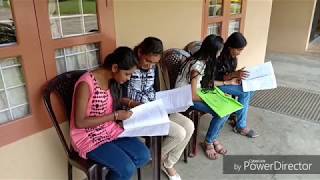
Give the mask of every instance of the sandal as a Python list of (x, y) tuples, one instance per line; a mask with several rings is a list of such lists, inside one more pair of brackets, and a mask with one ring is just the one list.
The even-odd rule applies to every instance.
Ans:
[(217, 157), (219, 157), (217, 152), (216, 151), (214, 146), (213, 143), (207, 143), (205, 142), (201, 144), (202, 147), (208, 159), (209, 158), (211, 160), (215, 160), (219, 158)]
[(257, 134), (254, 130), (246, 128), (242, 128), (242, 129), (235, 127), (234, 127), (233, 131), (236, 133), (238, 133), (244, 136), (251, 138), (255, 138), (259, 136), (259, 134)]
[(216, 152), (220, 154), (225, 155), (227, 154), (227, 149), (225, 148), (224, 147), (219, 141), (214, 141), (213, 144)]
[(237, 119), (237, 117), (235, 113), (233, 113), (229, 116), (228, 120), (229, 118), (229, 124), (232, 128), (236, 127)]

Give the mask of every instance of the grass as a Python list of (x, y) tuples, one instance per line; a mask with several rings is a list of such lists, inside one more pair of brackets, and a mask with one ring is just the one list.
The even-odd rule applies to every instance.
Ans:
[[(80, 9), (79, 2), (80, 4), (79, 0), (59, 0), (60, 14), (63, 15), (80, 14)], [(94, 0), (82, 0), (83, 6), (83, 13), (86, 14), (96, 14), (96, 1)]]
[(2, 7), (6, 8), (10, 8), (10, 4), (9, 6), (10, 2), (9, 0), (3, 0), (3, 6)]

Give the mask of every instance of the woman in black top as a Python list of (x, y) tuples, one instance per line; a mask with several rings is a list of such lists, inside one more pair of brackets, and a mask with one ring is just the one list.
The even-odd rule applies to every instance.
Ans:
[[(242, 68), (240, 70), (236, 70), (237, 66), (237, 58), (240, 54), (247, 44), (245, 37), (239, 32), (235, 32), (229, 36), (224, 45), (224, 47), (218, 59), (216, 66), (216, 72), (215, 79), (217, 80), (224, 81), (229, 80), (234, 78), (238, 78), (239, 80), (244, 79), (250, 74)], [(250, 101), (251, 97), (251, 92), (244, 92), (241, 84), (239, 85), (228, 85), (220, 86), (219, 88), (226, 93), (233, 95), (238, 97), (238, 101), (244, 106), (244, 108), (236, 112), (237, 116), (237, 122), (234, 131), (248, 137), (253, 138), (259, 136), (254, 130), (247, 128), (247, 115)]]

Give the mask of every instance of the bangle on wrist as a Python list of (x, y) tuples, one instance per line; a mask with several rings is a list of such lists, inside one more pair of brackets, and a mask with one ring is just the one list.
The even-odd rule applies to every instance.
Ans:
[(118, 119), (119, 114), (118, 113), (116, 110), (114, 113), (114, 120), (117, 121)]
[(133, 107), (131, 106), (133, 101), (134, 100), (130, 100), (128, 103), (128, 107), (131, 108)]

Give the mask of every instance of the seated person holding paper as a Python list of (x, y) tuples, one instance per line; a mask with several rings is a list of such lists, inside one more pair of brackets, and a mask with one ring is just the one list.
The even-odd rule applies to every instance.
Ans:
[(127, 47), (119, 47), (105, 58), (104, 64), (99, 68), (91, 72), (87, 72), (79, 78), (75, 86), (70, 125), (70, 131), (71, 143), (75, 151), (77, 151), (82, 158), (88, 158), (109, 168), (110, 170), (106, 179), (121, 180), (127, 180), (131, 179), (137, 168), (142, 167), (148, 163), (150, 159), (150, 153), (147, 147), (135, 137), (117, 138), (123, 132), (123, 128), (115, 121), (122, 121), (127, 119), (132, 115), (132, 111), (118, 110), (121, 91), (119, 85), (129, 80), (136, 67), (138, 62), (132, 50)]
[[(153, 37), (147, 37), (137, 46), (134, 49), (135, 54), (139, 61), (138, 68), (133, 74), (127, 86), (122, 89), (124, 89), (123, 94), (127, 94), (128, 99), (123, 99), (122, 101), (127, 103), (129, 107), (134, 107), (140, 104), (155, 100), (156, 96), (156, 91), (159, 91), (160, 87), (159, 76), (158, 69), (156, 65), (160, 61), (163, 50), (163, 46), (161, 40), (157, 38)], [(161, 152), (162, 156), (164, 171), (171, 180), (180, 180), (181, 178), (179, 174), (175, 170), (174, 166), (179, 159), (190, 139), (192, 135), (194, 130), (194, 126), (192, 121), (188, 118), (179, 113), (174, 113), (169, 116), (170, 122), (170, 127), (168, 136), (164, 140)]]
[[(220, 55), (216, 64), (216, 80), (227, 81), (234, 78), (238, 78), (239, 80), (244, 79), (248, 76), (248, 72), (243, 69), (245, 68), (239, 69), (241, 70), (236, 71), (237, 65), (237, 58), (240, 54), (247, 44), (245, 37), (239, 32), (235, 32), (229, 36)], [(235, 126), (234, 131), (248, 137), (253, 138), (259, 136), (254, 130), (247, 128), (247, 115), (250, 101), (251, 97), (251, 92), (244, 92), (241, 85), (225, 85), (219, 87), (222, 91), (228, 94), (233, 95), (238, 97), (238, 101), (244, 106), (244, 108), (236, 112), (237, 116), (237, 121)]]
[[(192, 91), (192, 96), (194, 103), (193, 108), (203, 112), (210, 113), (213, 117), (207, 132), (205, 141), (203, 145), (206, 154), (208, 158), (214, 160), (218, 158), (219, 154), (225, 155), (227, 151), (223, 146), (217, 139), (224, 124), (228, 120), (228, 116), (221, 118), (197, 95), (197, 89), (201, 87), (200, 83), (204, 75), (207, 63), (214, 64), (218, 53), (223, 47), (223, 40), (220, 36), (208, 35), (204, 40), (199, 50), (186, 60), (183, 64), (176, 81), (176, 87), (181, 87), (191, 83)], [(224, 84), (236, 85), (238, 83), (236, 79), (231, 80), (222, 82), (222, 81), (214, 81), (214, 77), (212, 75), (209, 83), (205, 86), (211, 86), (213, 89), (213, 85), (220, 86)]]

